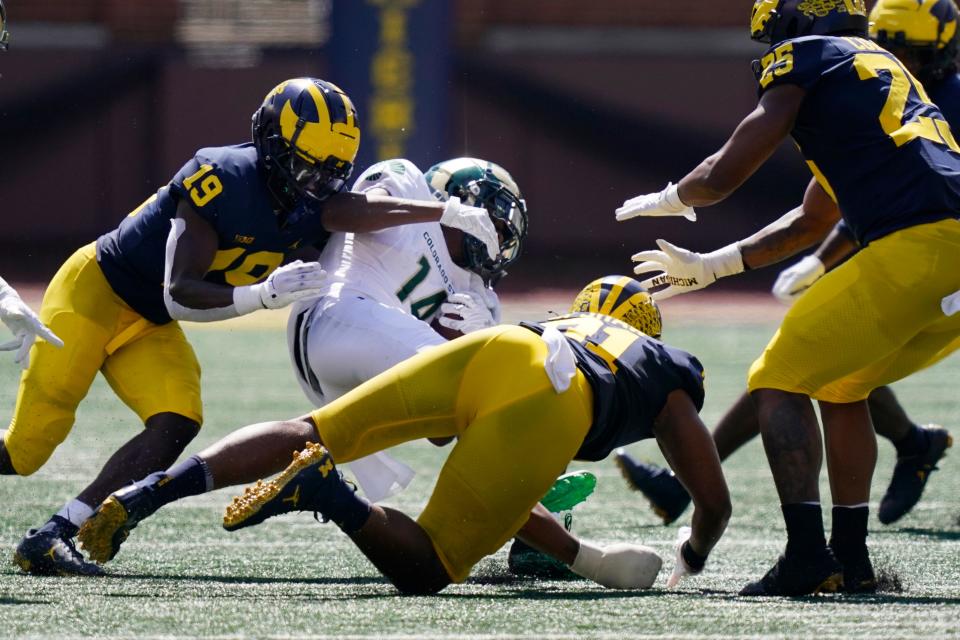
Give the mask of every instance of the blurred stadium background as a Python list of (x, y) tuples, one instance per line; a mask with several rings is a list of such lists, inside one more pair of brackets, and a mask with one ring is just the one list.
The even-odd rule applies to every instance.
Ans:
[[(629, 269), (629, 255), (663, 236), (694, 249), (711, 248), (744, 236), (797, 203), (808, 174), (798, 154), (787, 146), (735, 197), (701, 216), (701, 222), (657, 221), (617, 226), (612, 211), (627, 197), (660, 188), (716, 149), (756, 100), (750, 62), (763, 48), (747, 38), (750, 0), (525, 0), (8, 0), (12, 49), (0, 58), (0, 212), (0, 274), (15, 283), (45, 283), (72, 250), (110, 229), (178, 170), (197, 148), (247, 141), (250, 116), (268, 89), (287, 76), (316, 75), (340, 84), (358, 105), (363, 135), (358, 170), (380, 158), (406, 156), (424, 168), (448, 156), (473, 155), (500, 162), (515, 175), (528, 201), (533, 225), (528, 254), (503, 284), (508, 293), (535, 287), (577, 287), (589, 276)], [(771, 283), (773, 270), (719, 285), (759, 288)]]

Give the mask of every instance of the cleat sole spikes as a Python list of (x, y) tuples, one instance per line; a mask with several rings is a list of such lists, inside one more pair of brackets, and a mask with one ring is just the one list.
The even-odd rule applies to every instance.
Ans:
[(83, 523), (77, 535), (80, 545), (87, 553), (91, 559), (99, 564), (106, 563), (116, 555), (120, 545), (129, 535), (129, 528), (126, 527), (129, 516), (125, 508), (114, 496), (110, 496), (101, 505), (94, 516)]
[(234, 498), (226, 508), (223, 518), (223, 528), (229, 531), (233, 531), (260, 523), (270, 516), (262, 516), (260, 512), (263, 506), (278, 496), (290, 481), (304, 469), (321, 460), (328, 453), (324, 447), (316, 443), (307, 443), (306, 448), (299, 452), (294, 452), (293, 461), (276, 479), (266, 482), (259, 480), (253, 486), (247, 487), (241, 495)]

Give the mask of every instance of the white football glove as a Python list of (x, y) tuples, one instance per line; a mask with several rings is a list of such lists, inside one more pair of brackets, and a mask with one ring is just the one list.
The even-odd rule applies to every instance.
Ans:
[(486, 284), (482, 278), (474, 272), (470, 272), (470, 278), (469, 291), (478, 296), (489, 311), (494, 320), (495, 324), (500, 324), (502, 315), (501, 305), (498, 296), (494, 290)]
[(821, 260), (813, 255), (808, 255), (792, 266), (782, 271), (778, 276), (772, 289), (774, 296), (783, 303), (790, 304), (821, 277), (825, 274), (825, 267)]
[(283, 308), (298, 300), (319, 294), (326, 283), (326, 273), (318, 262), (304, 262), (297, 260), (274, 270), (264, 282), (248, 286), (236, 287), (233, 292), (234, 304), (241, 315), (261, 308), (274, 309)]
[(0, 289), (0, 319), (10, 330), (14, 335), (13, 339), (0, 344), (0, 351), (9, 351), (16, 350), (14, 357), (15, 362), (24, 370), (29, 366), (29, 352), (37, 337), (41, 337), (49, 343), (59, 348), (63, 346), (63, 341), (41, 322), (38, 317), (10, 286), (3, 285)]
[(458, 331), (465, 334), (497, 325), (496, 320), (493, 315), (479, 295), (469, 292), (462, 292), (450, 295), (440, 308), (441, 314), (438, 321), (441, 326)]
[(689, 539), (691, 535), (691, 528), (687, 526), (683, 526), (679, 528), (677, 538), (675, 544), (675, 565), (673, 571), (666, 584), (667, 589), (671, 589), (677, 585), (683, 577), (699, 574), (703, 568), (695, 569), (690, 567), (683, 556), (682, 550), (683, 546)]
[(639, 216), (655, 217), (676, 216), (682, 216), (691, 221), (696, 221), (696, 214), (693, 208), (683, 203), (678, 194), (678, 185), (670, 182), (665, 189), (659, 192), (641, 195), (627, 200), (615, 212), (617, 221), (623, 221)]
[(485, 246), (490, 259), (495, 260), (499, 255), (500, 249), (498, 233), (490, 217), (489, 213), (485, 208), (466, 205), (462, 203), (459, 198), (454, 196), (449, 198), (446, 202), (444, 211), (439, 222), (445, 226), (458, 229), (480, 240)]
[(951, 316), (959, 312), (960, 312), (960, 291), (956, 292), (943, 298), (941, 304), (943, 312), (946, 316)]
[(653, 585), (662, 565), (662, 560), (654, 549), (641, 545), (619, 543), (600, 548), (581, 540), (579, 552), (570, 568), (575, 573), (606, 587), (616, 589), (646, 589)]
[(651, 293), (654, 300), (663, 300), (679, 294), (702, 289), (714, 282), (719, 278), (743, 272), (744, 267), (739, 245), (735, 243), (709, 253), (701, 254), (678, 247), (658, 238), (657, 243), (661, 250), (642, 251), (632, 256), (632, 261), (641, 263), (634, 267), (634, 274), (657, 272), (660, 274), (639, 283), (649, 289), (657, 286), (668, 285), (665, 289)]

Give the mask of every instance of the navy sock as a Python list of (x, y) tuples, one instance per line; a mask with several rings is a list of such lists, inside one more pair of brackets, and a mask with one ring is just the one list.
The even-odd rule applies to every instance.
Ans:
[(925, 430), (915, 425), (913, 425), (907, 435), (893, 443), (896, 449), (898, 457), (909, 457), (922, 454), (926, 451), (929, 446), (929, 441), (928, 436)]
[(357, 493), (354, 487), (341, 479), (331, 489), (322, 512), (324, 518), (335, 523), (342, 531), (348, 535), (355, 533), (365, 524), (370, 515), (372, 507), (368, 501)]
[(822, 516), (822, 510), (820, 504), (796, 503), (781, 506), (787, 530), (787, 544), (786, 553), (790, 555), (797, 554), (803, 555), (824, 549), (826, 545)]
[(831, 547), (841, 555), (864, 548), (866, 544), (868, 516), (869, 510), (867, 505), (850, 507), (842, 506), (834, 506), (832, 510), (833, 525), (831, 537)]
[(69, 538), (76, 536), (79, 528), (67, 519), (59, 515), (54, 515), (41, 527), (40, 531), (51, 532)]
[(198, 456), (194, 455), (182, 462), (175, 465), (166, 471), (152, 474), (145, 480), (145, 484), (151, 487), (160, 506), (189, 496), (201, 494), (212, 490), (212, 481), (204, 461)]

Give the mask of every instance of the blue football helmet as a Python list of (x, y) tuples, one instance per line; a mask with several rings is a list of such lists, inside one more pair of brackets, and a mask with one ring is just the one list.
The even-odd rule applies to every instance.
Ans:
[(628, 276), (610, 275), (590, 282), (579, 292), (571, 306), (570, 312), (583, 312), (601, 314), (620, 320), (651, 337), (659, 339), (662, 333), (662, 318), (660, 310), (656, 302), (645, 288), (636, 280)]
[(526, 204), (515, 181), (507, 171), (495, 163), (473, 158), (464, 157), (449, 160), (436, 164), (426, 172), (425, 178), (434, 196), (443, 201), (456, 196), (465, 204), (487, 208), (500, 236), (500, 249), (497, 258), (492, 260), (488, 257), (484, 243), (464, 233), (464, 267), (479, 274), (490, 286), (506, 273), (505, 269), (516, 261), (522, 253), (528, 230), (528, 220)]
[(784, 40), (809, 35), (852, 35), (866, 37), (868, 26), (867, 13), (864, 0), (755, 0), (751, 15), (751, 38), (772, 45)]
[(958, 26), (958, 9), (953, 0), (879, 0), (869, 14), (869, 37), (898, 56), (923, 83), (939, 81), (951, 74), (956, 73), (956, 59), (960, 37)]
[(290, 211), (303, 202), (317, 204), (343, 189), (352, 171), (360, 140), (356, 111), (350, 98), (334, 84), (316, 78), (296, 78), (280, 83), (267, 96), (252, 118), (252, 137), (260, 159), (266, 170), (271, 191), (283, 207)]

